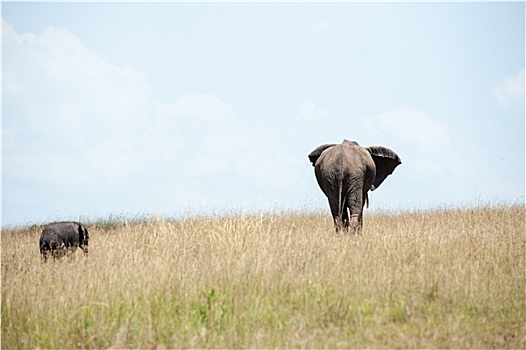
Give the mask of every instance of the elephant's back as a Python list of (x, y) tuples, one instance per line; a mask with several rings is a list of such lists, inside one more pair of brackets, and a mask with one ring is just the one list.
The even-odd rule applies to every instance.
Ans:
[(321, 155), (316, 163), (315, 172), (318, 182), (323, 189), (326, 186), (323, 184), (327, 184), (331, 191), (335, 191), (348, 181), (352, 173), (353, 173), (351, 165), (349, 163), (350, 155), (347, 148), (340, 144), (324, 151)]
[(342, 166), (343, 154), (341, 145), (337, 145), (324, 151), (320, 156), (317, 162), (315, 167), (316, 171), (322, 173), (326, 174), (333, 173), (337, 173), (341, 170)]
[(72, 222), (59, 222), (57, 223), (53, 223), (48, 225), (43, 231), (41, 237), (49, 239), (55, 239), (53, 238), (62, 239), (78, 239), (78, 228), (79, 224)]
[(345, 181), (353, 181), (353, 179), (367, 177), (370, 172), (374, 172), (375, 165), (373, 160), (368, 151), (357, 144), (349, 143), (343, 143), (322, 153), (319, 163), (320, 165), (320, 171), (326, 174), (330, 173), (334, 177)]
[(42, 231), (40, 239), (40, 245), (42, 245), (45, 243), (58, 242), (59, 240), (59, 232), (53, 227), (47, 227)]

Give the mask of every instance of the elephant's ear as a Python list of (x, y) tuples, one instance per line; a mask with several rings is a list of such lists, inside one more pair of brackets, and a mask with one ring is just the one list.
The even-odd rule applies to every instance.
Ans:
[(374, 161), (376, 168), (376, 174), (371, 190), (373, 191), (380, 186), (380, 185), (385, 179), (388, 176), (394, 171), (396, 167), (402, 163), (400, 158), (395, 152), (388, 148), (381, 146), (372, 146), (366, 148), (371, 155)]
[(322, 152), (331, 147), (335, 146), (337, 144), (325, 144), (318, 147), (314, 150), (308, 155), (309, 159), (311, 162), (314, 167), (315, 165), (315, 163), (322, 153)]

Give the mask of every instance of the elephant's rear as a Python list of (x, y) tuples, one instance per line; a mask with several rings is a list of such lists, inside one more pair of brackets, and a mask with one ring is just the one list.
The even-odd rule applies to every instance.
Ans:
[(315, 175), (318, 183), (323, 192), (328, 196), (333, 196), (338, 194), (341, 190), (342, 182), (346, 172), (341, 168), (342, 158), (342, 153), (340, 147), (333, 147), (333, 148), (322, 153), (315, 165)]
[[(347, 144), (345, 143), (331, 148), (321, 154), (315, 166), (315, 173), (319, 184), (326, 195), (338, 195), (342, 203), (349, 191), (353, 190), (357, 183), (362, 183), (364, 174), (370, 170), (369, 164), (363, 160), (367, 155), (361, 154), (364, 152), (361, 147), (353, 144)], [(324, 185), (323, 182), (327, 182), (329, 186)], [(374, 171), (374, 164), (372, 164), (373, 168), (372, 171)]]
[(74, 222), (62, 222), (53, 224), (53, 228), (57, 233), (59, 237), (63, 240), (67, 247), (76, 248), (79, 244), (79, 224)]
[(45, 262), (52, 254), (54, 258), (59, 254), (59, 250), (63, 250), (65, 247), (64, 241), (59, 237), (57, 230), (52, 227), (46, 227), (43, 231), (40, 238), (39, 243), (40, 253), (41, 257)]
[(345, 208), (350, 172), (348, 167), (345, 163), (345, 151), (341, 145), (336, 145), (322, 153), (315, 165), (315, 174), (320, 187), (328, 199), (332, 215), (337, 225), (343, 220), (346, 215)]

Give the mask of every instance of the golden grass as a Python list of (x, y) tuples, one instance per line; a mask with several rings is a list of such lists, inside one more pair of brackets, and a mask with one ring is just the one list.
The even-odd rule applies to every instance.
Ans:
[(78, 250), (72, 259), (41, 264), (38, 250), (39, 228), (5, 229), (2, 233), (2, 348), (395, 348), (526, 348), (525, 256), (525, 207), (507, 207), (375, 215), (367, 216), (361, 236), (335, 235), (329, 214), (285, 213), (190, 218), (174, 221), (158, 219), (127, 224), (87, 223), (90, 233), (90, 257), (84, 258)]

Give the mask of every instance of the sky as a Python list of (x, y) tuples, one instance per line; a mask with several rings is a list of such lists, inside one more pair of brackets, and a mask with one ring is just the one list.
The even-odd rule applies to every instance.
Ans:
[(307, 155), (320, 144), (355, 140), (362, 146), (383, 145), (398, 153), (403, 162), (370, 197), (370, 212), (473, 206), (500, 203), (525, 204), (525, 2), (491, 3), (154, 3), (2, 3), (2, 226), (8, 226), (59, 220), (89, 220), (119, 216), (149, 216), (177, 217), (194, 213), (214, 215), (238, 211), (320, 210), (329, 212), (328, 203), (317, 184)]

